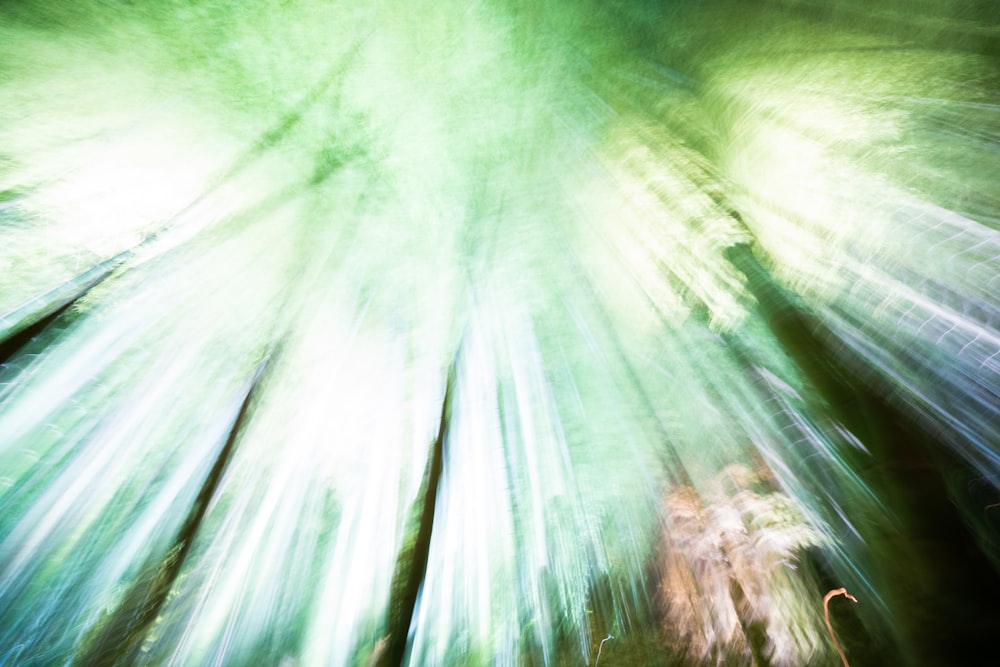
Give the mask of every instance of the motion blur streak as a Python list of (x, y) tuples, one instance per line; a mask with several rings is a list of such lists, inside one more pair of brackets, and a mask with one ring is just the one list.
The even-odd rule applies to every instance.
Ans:
[[(994, 654), (1000, 557), (1000, 16), (991, 0), (706, 0), (686, 2), (555, 0), (24, 1), (0, 6), (0, 665), (584, 665), (823, 665), (946, 665)], [(858, 604), (829, 597), (850, 589)]]

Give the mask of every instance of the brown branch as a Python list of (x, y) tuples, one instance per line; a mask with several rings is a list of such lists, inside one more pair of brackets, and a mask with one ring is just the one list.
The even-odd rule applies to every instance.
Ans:
[(859, 601), (851, 594), (849, 594), (844, 587), (836, 589), (830, 590), (824, 597), (823, 601), (826, 624), (831, 637), (843, 663), (844, 667), (849, 667), (849, 664), (833, 630), (829, 614), (829, 609), (828, 607), (830, 599), (836, 596), (842, 595), (856, 603)]

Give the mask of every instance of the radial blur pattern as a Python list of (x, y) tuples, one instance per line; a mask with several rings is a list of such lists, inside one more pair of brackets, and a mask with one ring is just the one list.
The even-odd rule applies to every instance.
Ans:
[(1000, 589), (1000, 10), (992, 0), (694, 0), (682, 2), (570, 0), (81, 0), (2, 2), (0, 15), (0, 666), (235, 665), (280, 667), (422, 665), (995, 665)]

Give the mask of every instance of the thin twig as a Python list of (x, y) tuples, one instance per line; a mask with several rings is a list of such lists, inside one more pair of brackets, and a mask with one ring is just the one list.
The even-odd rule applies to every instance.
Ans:
[(826, 624), (831, 637), (845, 667), (849, 667), (849, 664), (841, 647), (834, 633), (830, 619), (828, 605), (831, 598), (840, 595), (844, 596), (856, 603), (859, 601), (852, 595), (847, 592), (845, 587), (829, 591), (824, 597), (823, 601)]
[(595, 663), (595, 667), (599, 664), (599, 662), (604, 643), (609, 640), (615, 638), (610, 633), (607, 637), (600, 642), (599, 649)]

